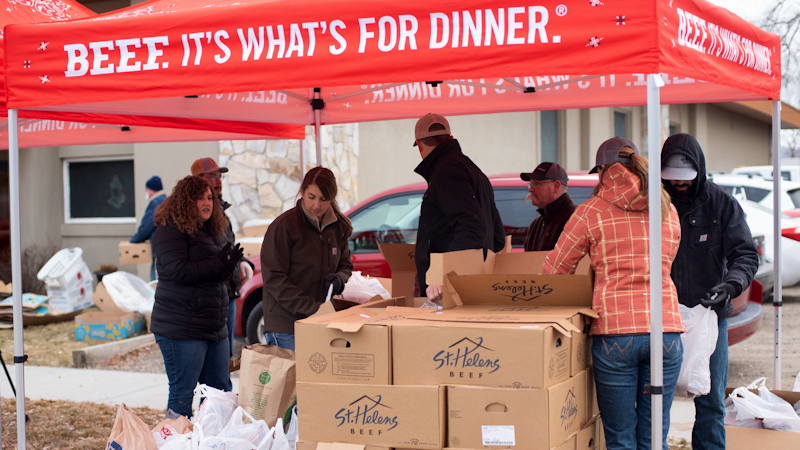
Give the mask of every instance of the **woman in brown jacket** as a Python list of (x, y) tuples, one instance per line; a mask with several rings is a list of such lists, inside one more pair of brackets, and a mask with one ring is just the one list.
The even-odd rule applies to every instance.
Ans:
[(267, 343), (291, 350), (295, 349), (294, 322), (314, 314), (325, 300), (328, 290), (332, 286), (332, 295), (341, 294), (352, 270), (348, 240), (353, 230), (350, 220), (340, 212), (336, 202), (337, 186), (334, 174), (328, 168), (316, 167), (306, 173), (300, 188), (301, 197), (296, 206), (280, 215), (267, 229), (261, 249), (261, 262), (264, 287), (262, 305), (264, 316)]

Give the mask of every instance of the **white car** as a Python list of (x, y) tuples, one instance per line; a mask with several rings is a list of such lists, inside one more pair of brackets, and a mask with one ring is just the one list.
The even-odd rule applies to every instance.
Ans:
[[(757, 176), (771, 181), (773, 174), (773, 168), (770, 164), (763, 166), (748, 166), (738, 167), (732, 170), (730, 174), (746, 176)], [(781, 175), (783, 180), (796, 182), (800, 182), (800, 165), (781, 165)]]
[[(753, 236), (760, 235), (764, 237), (764, 252), (763, 256), (766, 262), (772, 263), (774, 250), (773, 216), (772, 209), (748, 200), (737, 199), (745, 214), (747, 223)], [(782, 237), (781, 244), (783, 257), (781, 263), (782, 285), (786, 287), (800, 283), (800, 241)], [(781, 228), (800, 227), (800, 220), (783, 213), (781, 221)]]
[[(715, 184), (739, 200), (748, 200), (763, 205), (771, 210), (773, 207), (773, 181), (761, 178), (738, 175), (716, 174), (712, 174), (708, 177)], [(781, 186), (782, 193), (781, 198), (781, 210), (785, 213), (787, 213), (794, 217), (800, 217), (800, 183), (789, 181), (782, 181)]]

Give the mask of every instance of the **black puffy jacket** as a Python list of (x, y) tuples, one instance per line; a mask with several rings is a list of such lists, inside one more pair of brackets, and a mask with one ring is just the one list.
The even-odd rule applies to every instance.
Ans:
[[(744, 213), (736, 200), (707, 179), (705, 159), (699, 143), (689, 134), (676, 134), (666, 140), (662, 149), (662, 168), (668, 159), (675, 154), (684, 154), (694, 165), (698, 174), (688, 196), (683, 197), (677, 194), (668, 181), (663, 181), (679, 214), (681, 226), (681, 240), (679, 249), (671, 270), (671, 276), (677, 289), (680, 303), (690, 307), (697, 305), (702, 297), (715, 285), (726, 282), (735, 286), (735, 297), (749, 286), (758, 269), (759, 259)], [(721, 312), (726, 315), (730, 311)]]
[(156, 290), (151, 325), (153, 333), (175, 339), (199, 339), (216, 341), (227, 337), (228, 295), (226, 284), (231, 275), (231, 271), (225, 267), (219, 255), (224, 238), (216, 235), (206, 226), (194, 235), (185, 234), (171, 224), (164, 226), (158, 226), (153, 237), (153, 246), (156, 251), (156, 261), (159, 278)]
[(495, 204), (493, 189), (487, 177), (462, 151), (457, 140), (451, 139), (436, 147), (416, 168), (415, 172), (423, 176), (429, 184), (422, 201), (415, 251), (415, 258), (420, 294), (424, 296), (426, 287), (425, 276), (430, 264), (430, 253), (439, 253), (471, 249), (478, 249), (498, 251), (504, 247), (504, 234), (502, 221)]

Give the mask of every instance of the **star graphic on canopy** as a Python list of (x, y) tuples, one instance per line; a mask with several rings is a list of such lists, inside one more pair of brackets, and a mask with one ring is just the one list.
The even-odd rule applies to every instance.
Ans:
[(45, 51), (47, 48), (49, 44), (50, 43), (46, 41), (42, 41), (39, 46), (38, 49), (40, 51)]
[(593, 7), (602, 6), (604, 6), (604, 3), (600, 0), (589, 0), (589, 4)]
[(587, 47), (591, 47), (595, 48), (599, 47), (600, 43), (604, 38), (600, 37), (592, 36), (586, 45)]
[(351, 104), (349, 102), (345, 102), (344, 105), (345, 109), (349, 109), (351, 108)]
[(626, 16), (622, 15), (618, 15), (617, 17), (616, 15), (616, 25), (618, 26), (622, 25), (626, 25), (626, 20), (627, 20)]
[(50, 82), (49, 77), (48, 75), (42, 75), (44, 76), (39, 76), (40, 80), (42, 84), (45, 84)]
[(24, 60), (23, 63), (23, 67), (27, 69), (28, 67), (29, 69), (31, 65), (31, 61), (29, 60)]

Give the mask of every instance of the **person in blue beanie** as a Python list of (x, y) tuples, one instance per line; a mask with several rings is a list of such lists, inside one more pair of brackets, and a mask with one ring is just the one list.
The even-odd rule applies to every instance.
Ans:
[[(163, 186), (161, 178), (156, 175), (148, 179), (145, 184), (145, 197), (148, 202), (144, 215), (135, 234), (129, 240), (130, 243), (141, 243), (150, 240), (156, 229), (154, 219), (155, 211), (163, 202), (167, 198), (163, 191)], [(157, 279), (155, 257), (155, 250), (150, 252), (153, 256), (153, 260), (151, 264), (150, 275), (151, 281)]]

